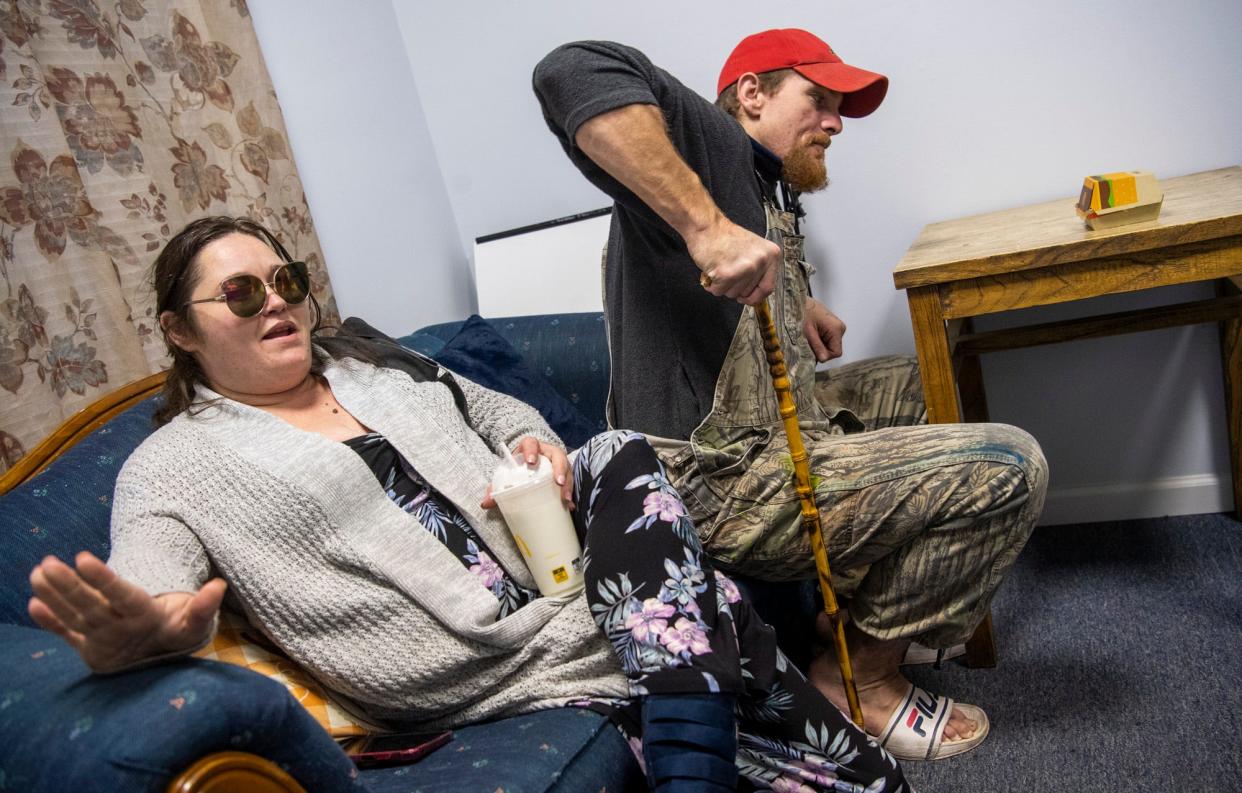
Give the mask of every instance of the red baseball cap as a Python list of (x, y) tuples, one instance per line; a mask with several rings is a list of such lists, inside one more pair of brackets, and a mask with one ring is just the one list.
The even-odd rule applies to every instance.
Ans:
[(823, 87), (844, 94), (839, 114), (848, 117), (865, 117), (878, 108), (887, 93), (888, 77), (845, 64), (824, 41), (803, 29), (773, 29), (746, 37), (734, 49), (723, 66), (718, 82), (718, 95), (747, 72), (760, 73), (791, 68), (807, 79)]

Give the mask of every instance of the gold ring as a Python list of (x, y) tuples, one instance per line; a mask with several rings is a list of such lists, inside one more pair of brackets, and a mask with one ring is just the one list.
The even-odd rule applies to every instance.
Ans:
[(709, 288), (713, 282), (713, 277), (706, 272), (703, 272), (700, 276), (699, 280), (700, 284), (703, 288)]

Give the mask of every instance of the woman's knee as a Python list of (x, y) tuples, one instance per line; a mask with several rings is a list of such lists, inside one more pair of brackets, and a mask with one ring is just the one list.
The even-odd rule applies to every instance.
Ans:
[(586, 441), (578, 457), (579, 461), (588, 461), (591, 468), (597, 471), (612, 460), (622, 449), (626, 450), (627, 456), (657, 458), (654, 451), (644, 434), (630, 430), (618, 429), (603, 432), (593, 436)]
[(612, 429), (597, 434), (588, 439), (587, 444), (612, 445), (620, 446), (627, 442), (640, 442), (645, 445), (650, 445), (647, 441), (646, 437), (642, 433), (635, 431), (623, 429)]

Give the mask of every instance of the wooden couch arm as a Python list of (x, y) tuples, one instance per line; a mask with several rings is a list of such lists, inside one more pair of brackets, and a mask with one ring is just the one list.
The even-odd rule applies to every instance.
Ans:
[(250, 753), (231, 751), (215, 753), (205, 756), (172, 780), (167, 789), (167, 793), (306, 793), (305, 789), (295, 780), (271, 761)]
[(64, 422), (51, 434), (18, 460), (16, 464), (0, 477), (0, 494), (5, 493), (26, 481), (44, 469), (80, 440), (89, 435), (117, 415), (161, 391), (168, 372), (162, 371), (131, 383), (105, 395), (83, 408)]

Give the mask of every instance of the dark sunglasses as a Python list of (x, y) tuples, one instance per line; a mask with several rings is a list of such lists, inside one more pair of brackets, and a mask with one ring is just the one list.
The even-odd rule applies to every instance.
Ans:
[(278, 268), (273, 274), (272, 281), (265, 283), (257, 276), (249, 274), (238, 274), (225, 279), (220, 284), (221, 294), (214, 297), (188, 301), (184, 305), (209, 302), (225, 302), (230, 311), (240, 318), (249, 318), (260, 314), (267, 301), (267, 290), (269, 286), (282, 300), (291, 305), (301, 304), (307, 297), (311, 288), (306, 262), (291, 261)]

